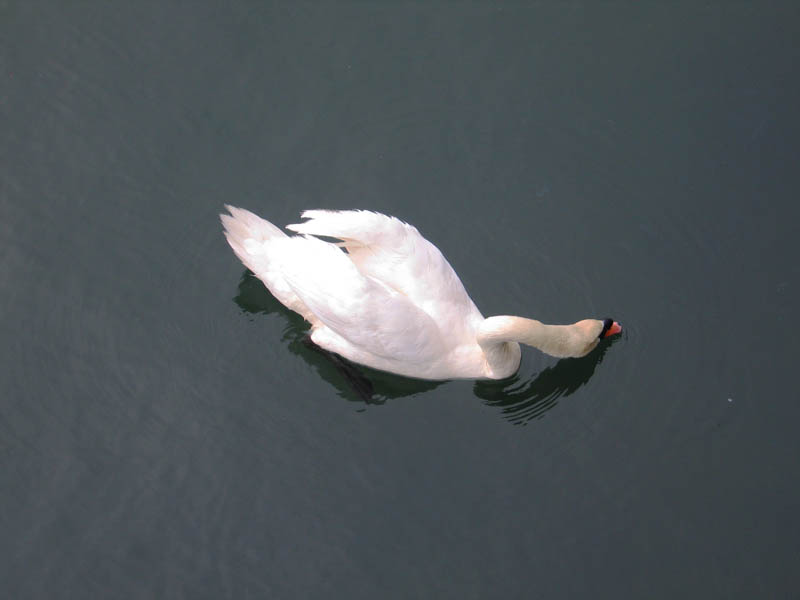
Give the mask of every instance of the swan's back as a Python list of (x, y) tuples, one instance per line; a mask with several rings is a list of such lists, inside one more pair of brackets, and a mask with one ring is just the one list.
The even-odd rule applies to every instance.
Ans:
[[(308, 221), (287, 227), (302, 235), (288, 236), (269, 222), (246, 210), (227, 206), (232, 215), (221, 215), (226, 237), (237, 256), (262, 281), (278, 300), (312, 324), (311, 339), (320, 346), (356, 362), (384, 370), (415, 377), (434, 379), (480, 374), (484, 360), (475, 341), (476, 331), (483, 319), (452, 268), (437, 248), (422, 237), (415, 228), (394, 218), (367, 211), (306, 211), (303, 215)], [(339, 244), (330, 243), (313, 236), (337, 238), (343, 241)]]
[(307, 222), (287, 226), (287, 228), (300, 233), (341, 239), (350, 259), (361, 273), (382, 283), (405, 296), (416, 306), (428, 314), (453, 341), (463, 337), (474, 338), (475, 330), (483, 318), (466, 291), (460, 279), (437, 247), (423, 237), (414, 226), (404, 223), (396, 218), (369, 211), (338, 211), (308, 210), (301, 215)]

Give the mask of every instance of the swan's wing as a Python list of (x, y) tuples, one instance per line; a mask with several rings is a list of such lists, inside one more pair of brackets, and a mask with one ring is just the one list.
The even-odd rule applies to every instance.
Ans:
[(373, 211), (355, 210), (334, 211), (330, 210), (305, 210), (300, 217), (309, 220), (303, 223), (287, 225), (287, 228), (299, 233), (332, 237), (343, 240), (348, 250), (369, 247), (391, 248), (402, 254), (407, 253), (409, 241), (408, 236), (410, 232), (416, 233), (419, 238), (423, 239), (413, 226), (407, 224), (394, 217), (390, 217)]
[(440, 358), (445, 352), (445, 345), (437, 325), (429, 315), (415, 306), (408, 298), (375, 279), (360, 272), (344, 252), (334, 245), (309, 236), (298, 236), (275, 241), (271, 250), (273, 259), (279, 261), (283, 278), (319, 322), (362, 351), (384, 358), (413, 363), (424, 363)]
[(395, 218), (369, 211), (342, 211), (308, 210), (301, 215), (307, 222), (287, 226), (287, 228), (300, 233), (337, 238), (343, 241), (349, 257), (362, 274), (380, 281), (409, 298), (411, 302), (431, 316), (443, 329), (456, 332), (482, 317), (467, 293), (460, 279), (437, 247), (422, 236), (416, 228)]

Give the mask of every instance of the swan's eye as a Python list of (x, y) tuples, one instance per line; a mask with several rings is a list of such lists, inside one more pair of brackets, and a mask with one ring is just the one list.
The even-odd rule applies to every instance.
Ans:
[(622, 332), (622, 326), (617, 322), (612, 319), (608, 318), (603, 321), (603, 327), (599, 337), (601, 339), (613, 336)]
[(609, 330), (614, 323), (613, 319), (609, 318), (603, 319), (603, 327), (598, 337), (600, 339), (602, 339), (608, 334)]

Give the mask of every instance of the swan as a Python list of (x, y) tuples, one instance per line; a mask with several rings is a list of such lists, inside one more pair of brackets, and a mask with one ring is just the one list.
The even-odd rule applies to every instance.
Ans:
[[(620, 333), (623, 327), (612, 319), (585, 319), (569, 325), (549, 325), (533, 319), (514, 316), (483, 317), (443, 254), (413, 226), (393, 217), (365, 210), (308, 210), (302, 213), (303, 222), (286, 228), (301, 235), (289, 236), (273, 224), (244, 209), (224, 205), (230, 214), (220, 215), (227, 241), (240, 261), (261, 280), (278, 301), (311, 323), (311, 340), (320, 347), (361, 365), (414, 378), (436, 380), (461, 378), (476, 379), (504, 379), (516, 373), (521, 359), (520, 342), (555, 357), (581, 357), (592, 351), (602, 339)], [(339, 239), (338, 243), (324, 241), (315, 236)]]

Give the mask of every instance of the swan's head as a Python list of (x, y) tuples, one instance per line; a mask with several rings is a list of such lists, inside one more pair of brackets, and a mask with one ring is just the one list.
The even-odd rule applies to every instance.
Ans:
[(601, 320), (597, 319), (585, 319), (574, 324), (575, 329), (578, 333), (577, 339), (574, 341), (577, 352), (572, 356), (577, 357), (584, 356), (593, 350), (603, 338), (605, 339), (621, 333), (622, 327), (619, 323), (610, 318)]

